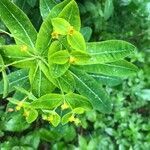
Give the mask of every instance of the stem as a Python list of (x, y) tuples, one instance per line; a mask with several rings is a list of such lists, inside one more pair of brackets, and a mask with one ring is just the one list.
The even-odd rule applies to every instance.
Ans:
[(33, 60), (37, 59), (35, 58), (26, 58), (28, 59), (24, 59), (19, 61), (15, 61), (11, 63), (4, 66), (6, 68), (12, 65), (13, 65), (23, 62)]
[[(66, 102), (65, 97), (65, 95), (62, 88), (60, 83), (58, 79), (57, 81), (58, 83), (61, 91), (62, 97), (63, 95), (64, 102)], [(71, 110), (73, 110), (73, 109), (69, 103), (66, 103), (70, 106)]]

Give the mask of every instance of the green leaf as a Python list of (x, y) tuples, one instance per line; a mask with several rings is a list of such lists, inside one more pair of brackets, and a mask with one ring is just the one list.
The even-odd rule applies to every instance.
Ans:
[(81, 27), (81, 32), (86, 42), (88, 42), (90, 40), (92, 33), (92, 29), (89, 27), (83, 27), (82, 29)]
[(136, 73), (138, 70), (138, 68), (134, 65), (133, 64), (128, 62), (124, 60), (119, 60), (121, 61), (111, 62), (113, 63), (101, 64), (88, 65), (82, 66), (77, 67), (81, 70), (83, 70), (89, 73), (103, 74), (106, 75), (110, 76), (125, 77), (136, 74)]
[(73, 108), (72, 113), (76, 114), (80, 114), (79, 115), (84, 113), (85, 111), (85, 109), (81, 107), (78, 107), (74, 109)]
[(69, 35), (67, 35), (67, 40), (69, 44), (70, 44), (73, 49), (78, 50), (85, 51), (86, 50), (86, 46), (84, 38), (81, 33), (77, 31), (73, 31), (73, 34)]
[(39, 66), (38, 65), (36, 66), (31, 67), (30, 71), (29, 72), (29, 77), (32, 90), (33, 94), (38, 97), (39, 97), (49, 92), (52, 92), (53, 91), (55, 87), (47, 78), (44, 74)]
[(2, 71), (2, 75), (4, 83), (3, 97), (4, 98), (8, 95), (9, 91), (9, 82), (8, 77), (5, 70)]
[(112, 86), (110, 87), (115, 86), (121, 84), (123, 82), (121, 78), (113, 76), (104, 75), (100, 74), (93, 74), (95, 73), (89, 75), (94, 78), (98, 83), (105, 85)]
[(3, 98), (4, 98), (8, 95), (9, 89), (9, 82), (5, 69), (5, 65), (2, 57), (0, 54), (0, 67), (1, 65), (0, 69), (2, 70), (2, 75), (3, 79), (4, 83), (3, 81), (4, 86), (3, 93)]
[[(20, 69), (20, 70), (15, 71), (7, 75), (8, 76), (9, 84), (9, 90), (8, 91), (9, 93), (15, 90), (15, 88), (13, 87), (17, 86), (21, 87), (25, 82), (28, 82), (28, 70), (24, 69)], [(4, 81), (3, 78), (0, 82), (0, 94), (3, 94), (4, 85)]]
[(51, 11), (53, 7), (57, 4), (55, 0), (40, 0), (40, 10), (43, 20), (46, 18)]
[(8, 98), (6, 99), (10, 101), (8, 102), (12, 102), (10, 103), (17, 105), (20, 101), (14, 98)]
[(114, 62), (114, 61), (122, 59), (132, 54), (135, 50), (136, 49), (135, 46), (127, 42), (119, 40), (109, 40), (107, 41), (99, 42), (95, 42), (87, 43), (87, 51), (91, 57), (87, 63), (88, 64), (99, 64), (109, 62)]
[(110, 18), (113, 13), (114, 8), (113, 4), (113, 0), (106, 0), (105, 2), (104, 15), (104, 19), (107, 20)]
[(54, 127), (57, 127), (59, 124), (61, 120), (61, 118), (56, 112), (52, 114), (53, 116), (53, 120), (51, 122)]
[(139, 96), (137, 97), (145, 101), (150, 101), (150, 89), (143, 89), (139, 91), (136, 91), (135, 94), (137, 96)]
[(36, 0), (27, 0), (27, 3), (32, 7), (34, 7), (36, 3)]
[(48, 65), (43, 62), (41, 62), (37, 65), (39, 65), (39, 67), (45, 76), (49, 81), (50, 82), (52, 83), (50, 84), (57, 85), (55, 83), (56, 81), (55, 80), (50, 73), (49, 68), (49, 66), (46, 66)]
[(68, 62), (69, 60), (70, 55), (68, 51), (66, 50), (63, 50), (59, 51), (51, 55), (49, 59), (52, 63), (59, 64), (64, 64)]
[(72, 113), (70, 112), (68, 113), (63, 116), (61, 121), (62, 125), (63, 125), (69, 122), (69, 119), (72, 115)]
[(51, 74), (53, 78), (57, 78), (63, 76), (61, 75), (65, 74), (65, 72), (69, 69), (70, 65), (68, 61), (67, 63), (61, 65), (52, 63), (50, 64), (49, 65), (50, 74)]
[(72, 25), (68, 24), (70, 23), (65, 20), (66, 19), (60, 18), (53, 18), (52, 20), (53, 30), (57, 32), (62, 35), (67, 35), (70, 27)]
[[(8, 100), (13, 104), (17, 105), (17, 104), (21, 101), (14, 98), (7, 98), (7, 100)], [(30, 107), (30, 103), (25, 101), (24, 100), (23, 105), (24, 107), (28, 107), (29, 108)]]
[(62, 95), (58, 94), (47, 94), (45, 95), (44, 95), (37, 100), (33, 101), (30, 106), (36, 109), (53, 109), (61, 105), (61, 104), (63, 100), (63, 99)]
[(4, 58), (5, 58), (6, 64), (10, 62), (14, 62), (13, 63), (12, 65), (16, 67), (23, 68), (30, 68), (28, 67), (34, 64), (34, 59), (31, 55), (31, 54), (29, 53), (34, 51), (29, 47), (25, 45), (2, 45), (4, 46), (0, 46), (0, 50)]
[(64, 8), (60, 13), (58, 16), (58, 17), (63, 18), (71, 24), (75, 29), (75, 30), (79, 31), (81, 26), (80, 17), (78, 6), (74, 0), (71, 0)]
[(71, 56), (74, 60), (72, 63), (75, 65), (85, 65), (89, 60), (91, 58), (89, 54), (82, 51), (77, 50), (73, 50), (70, 54)]
[(55, 18), (60, 16), (58, 16), (66, 6), (70, 1), (71, 0), (65, 0), (61, 2), (55, 6), (54, 6), (52, 10), (47, 18), (50, 16), (52, 17), (50, 18)]
[(71, 72), (75, 79), (76, 83), (76, 88), (79, 93), (88, 98), (92, 105), (94, 109), (98, 110), (99, 111), (104, 113), (108, 113), (111, 112), (111, 106), (112, 108), (111, 102), (108, 96), (101, 86), (91, 77), (83, 71), (81, 71), (72, 67), (71, 70), (73, 72)]
[(28, 51), (32, 49), (25, 45), (2, 45), (4, 46), (0, 46), (0, 50), (4, 56), (10, 59), (13, 59), (13, 61), (17, 60), (24, 59), (30, 56), (28, 52)]
[(75, 83), (74, 79), (70, 73), (68, 71), (60, 77), (56, 78), (58, 79), (53, 78), (51, 74), (50, 73), (49, 69), (44, 65), (46, 64), (40, 63), (40, 67), (42, 71), (50, 82), (56, 86), (56, 87), (60, 88), (60, 84), (61, 86), (63, 91), (66, 92), (73, 92), (75, 88)]
[(50, 58), (52, 54), (58, 51), (62, 50), (62, 46), (60, 42), (59, 41), (55, 41), (53, 42), (52, 42), (49, 48), (48, 54), (48, 61), (50, 64), (51, 60), (49, 58)]
[(51, 19), (57, 17), (58, 15), (68, 3), (71, 0), (66, 0), (62, 2), (53, 7), (53, 8), (47, 17), (42, 24), (39, 31), (36, 42), (36, 48), (39, 52), (40, 53), (45, 53), (47, 52), (50, 45), (52, 39), (51, 35), (53, 31), (52, 22), (51, 24)]
[(4, 37), (0, 37), (0, 46), (5, 44), (5, 40)]
[(3, 124), (4, 131), (19, 132), (20, 132), (28, 128), (29, 127), (29, 123), (28, 125), (22, 114), (18, 113), (11, 113), (11, 114), (9, 113), (6, 117), (6, 119), (4, 121), (4, 126)]
[(61, 85), (62, 90), (67, 93), (72, 92), (74, 92), (75, 88), (75, 81), (72, 75), (68, 70), (65, 74), (58, 78), (57, 78), (56, 82), (57, 80), (57, 86), (59, 89)]
[(69, 105), (69, 107), (70, 105), (72, 109), (74, 109), (80, 107), (84, 109), (84, 110), (88, 110), (92, 109), (92, 105), (91, 104), (87, 98), (81, 95), (73, 93), (70, 93), (65, 95), (65, 99)]
[[(29, 124), (35, 121), (37, 118), (38, 117), (38, 112), (35, 109), (27, 110), (27, 111), (29, 111), (29, 115), (26, 117), (26, 120)], [(25, 111), (26, 111), (26, 110)]]
[(28, 97), (28, 99), (32, 100), (36, 100), (37, 99), (32, 93), (21, 87), (15, 87), (16, 90), (23, 94), (27, 95)]
[(23, 12), (23, 11), (18, 8), (18, 7), (8, 0), (0, 0), (0, 17), (11, 32), (16, 38), (15, 39), (16, 43), (19, 44), (23, 44), (22, 41), (31, 47), (34, 48), (34, 46), (36, 39), (37, 35), (36, 31), (28, 18)]

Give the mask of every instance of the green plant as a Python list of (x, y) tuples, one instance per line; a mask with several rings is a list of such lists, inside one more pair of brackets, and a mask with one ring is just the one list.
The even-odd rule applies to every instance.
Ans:
[[(59, 123), (65, 124), (69, 122), (74, 122), (77, 126), (81, 121), (76, 117), (86, 111), (93, 109), (97, 110), (103, 113), (110, 113), (112, 109), (112, 104), (108, 95), (101, 85), (106, 85), (113, 86), (118, 84), (122, 81), (121, 78), (125, 78), (137, 72), (137, 67), (131, 63), (124, 59), (134, 53), (136, 47), (127, 42), (119, 40), (111, 40), (100, 42), (85, 42), (83, 35), (80, 32), (81, 26), (78, 7), (74, 0), (66, 0), (58, 4), (54, 3), (50, 3), (46, 9), (45, 4), (41, 3), (40, 8), (43, 18), (43, 22), (38, 33), (37, 32), (27, 17), (18, 7), (8, 0), (0, 0), (0, 17), (10, 31), (11, 33), (1, 30), (1, 32), (5, 33), (14, 38), (15, 42), (10, 45), (1, 45), (0, 48), (1, 57), (0, 58), (1, 70), (3, 78), (0, 84), (0, 93), (3, 94), (3, 98), (7, 97), (9, 93), (13, 92), (14, 93), (12, 97), (7, 99), (13, 104), (17, 105), (15, 110), (20, 110), (20, 113), (24, 115), (28, 123), (31, 123), (36, 120), (39, 115), (41, 115), (43, 119), (49, 121), (54, 126), (58, 126)], [(7, 68), (11, 67), (20, 68), (7, 75)], [(50, 11), (49, 14), (45, 9)], [(8, 111), (11, 111), (8, 106)]]

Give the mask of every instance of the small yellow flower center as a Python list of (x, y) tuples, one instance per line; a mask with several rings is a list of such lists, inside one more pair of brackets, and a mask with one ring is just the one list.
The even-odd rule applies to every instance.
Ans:
[(58, 39), (59, 37), (59, 33), (55, 31), (53, 31), (51, 35), (52, 37), (52, 39)]
[(69, 119), (70, 122), (74, 122), (75, 120), (75, 118), (73, 114)]
[(19, 111), (23, 105), (23, 102), (19, 102), (16, 107), (16, 110)]
[(27, 52), (28, 47), (26, 45), (22, 45), (21, 48), (22, 53), (23, 52)]
[(70, 64), (75, 63), (76, 59), (75, 57), (71, 56), (70, 57), (69, 62)]
[(54, 120), (54, 116), (52, 115), (51, 115), (47, 117), (47, 119), (50, 123), (51, 122)]
[(22, 114), (26, 117), (30, 116), (29, 115), (29, 111), (24, 111), (24, 114)]
[(68, 33), (69, 35), (73, 35), (74, 31), (75, 31), (72, 25), (71, 27), (70, 25), (70, 29), (69, 27)]
[(62, 105), (61, 104), (61, 109), (64, 110), (70, 107), (69, 106), (66, 102)]
[(75, 123), (77, 125), (82, 122), (78, 119), (80, 118), (75, 118), (74, 124)]
[(16, 110), (19, 111), (21, 108), (22, 107), (16, 106)]

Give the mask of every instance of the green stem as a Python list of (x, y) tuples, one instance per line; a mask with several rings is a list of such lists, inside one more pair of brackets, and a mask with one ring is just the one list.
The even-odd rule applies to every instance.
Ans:
[(4, 66), (6, 68), (12, 65), (16, 65), (16, 64), (28, 61), (35, 60), (37, 58), (26, 58), (28, 59), (18, 60), (20, 61), (15, 61), (11, 63)]

